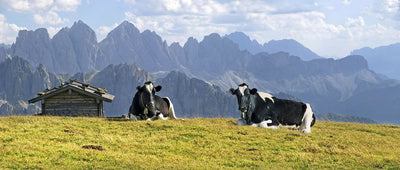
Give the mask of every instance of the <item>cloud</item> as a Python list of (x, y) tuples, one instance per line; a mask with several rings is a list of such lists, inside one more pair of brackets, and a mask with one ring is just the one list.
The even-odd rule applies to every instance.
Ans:
[(33, 18), (34, 18), (35, 23), (40, 24), (47, 24), (52, 25), (63, 24), (69, 21), (69, 20), (64, 18), (64, 19), (60, 17), (57, 13), (50, 11), (50, 12), (42, 14), (43, 15), (38, 14), (34, 14)]
[(7, 23), (6, 17), (4, 15), (0, 14), (0, 43), (10, 44), (14, 42), (19, 30), (23, 30), (27, 28), (19, 27), (14, 24)]
[(346, 5), (349, 5), (351, 2), (351, 0), (342, 0), (342, 3)]
[(372, 13), (374, 13), (376, 17), (377, 18), (382, 20), (387, 19), (396, 19), (396, 17), (399, 13), (399, 9), (400, 1), (398, 0), (375, 0), (372, 6)]
[(32, 13), (35, 23), (40, 24), (47, 24), (52, 25), (63, 24), (69, 20), (61, 18), (57, 12), (70, 12), (75, 11), (80, 4), (81, 4), (81, 0), (1, 0), (3, 5), (4, 4), (7, 6), (9, 10), (20, 13)]
[(16, 12), (27, 13), (41, 13), (49, 11), (75, 11), (77, 7), (81, 4), (81, 0), (2, 0), (2, 2), (8, 6), (10, 10), (12, 10)]

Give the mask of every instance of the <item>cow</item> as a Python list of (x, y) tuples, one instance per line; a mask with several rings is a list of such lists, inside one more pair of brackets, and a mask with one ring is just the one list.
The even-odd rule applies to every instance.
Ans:
[(172, 102), (168, 97), (161, 98), (161, 97), (155, 94), (155, 93), (160, 91), (163, 88), (160, 85), (155, 87), (151, 81), (147, 81), (149, 82), (145, 82), (143, 86), (137, 86), (135, 95), (134, 96), (130, 107), (128, 116), (132, 119), (131, 114), (134, 116), (133, 119), (140, 120), (153, 120), (160, 119), (164, 120), (168, 118), (172, 119), (176, 119), (176, 118)]
[(239, 119), (237, 123), (241, 125), (247, 124), (248, 125), (272, 128), (277, 129), (279, 125), (288, 126), (294, 126), (304, 133), (311, 133), (311, 126), (313, 126), (315, 122), (315, 116), (309, 103), (305, 103), (289, 100), (279, 99), (267, 93), (258, 92), (256, 88), (249, 89), (247, 84), (244, 83), (239, 85), (237, 89), (232, 88), (229, 90), (232, 95), (236, 95), (240, 112), (241, 110), (241, 119)]

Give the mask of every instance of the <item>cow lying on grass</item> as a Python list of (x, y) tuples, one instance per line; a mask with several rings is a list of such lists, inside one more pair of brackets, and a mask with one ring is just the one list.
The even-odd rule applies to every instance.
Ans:
[(267, 93), (257, 92), (257, 88), (249, 89), (247, 84), (243, 84), (245, 83), (239, 85), (237, 89), (230, 88), (230, 93), (237, 96), (238, 103), (240, 112), (242, 112), (241, 117), (237, 123), (240, 125), (249, 125), (275, 129), (282, 125), (294, 126), (304, 133), (311, 133), (311, 126), (313, 126), (315, 122), (315, 117), (309, 104), (305, 103), (288, 100), (279, 99)]
[(133, 114), (133, 119), (140, 120), (153, 120), (160, 119), (164, 120), (168, 118), (172, 119), (176, 119), (174, 109), (171, 100), (167, 97), (162, 98), (154, 94), (162, 89), (162, 86), (156, 86), (155, 88), (152, 82), (148, 81), (149, 82), (145, 82), (143, 86), (139, 86), (136, 88), (137, 90), (129, 110), (129, 117), (131, 120), (131, 114)]

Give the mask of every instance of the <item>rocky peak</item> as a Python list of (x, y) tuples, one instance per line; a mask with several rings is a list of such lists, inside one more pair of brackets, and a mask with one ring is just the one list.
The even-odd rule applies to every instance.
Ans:
[(72, 27), (70, 28), (69, 33), (71, 37), (75, 44), (76, 42), (74, 40), (86, 41), (95, 44), (93, 43), (97, 43), (97, 40), (95, 32), (86, 24), (83, 21), (79, 20), (79, 21), (74, 23)]
[(253, 54), (256, 54), (260, 52), (264, 51), (262, 45), (261, 45), (255, 40), (251, 40), (250, 37), (242, 32), (235, 32), (225, 36), (223, 36), (228, 38), (239, 45), (240, 50), (246, 50)]
[(139, 37), (140, 33), (140, 31), (131, 23), (127, 21), (125, 21), (121, 23), (121, 24), (111, 31), (103, 41), (104, 41), (109, 38), (116, 37), (116, 36), (121, 38), (122, 39), (135, 38)]

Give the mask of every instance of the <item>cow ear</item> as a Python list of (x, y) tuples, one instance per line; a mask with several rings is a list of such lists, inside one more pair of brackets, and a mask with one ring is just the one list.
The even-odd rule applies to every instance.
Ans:
[(162, 86), (158, 85), (160, 86), (155, 87), (155, 91), (158, 92), (162, 89)]
[(136, 91), (137, 89), (137, 92), (141, 91), (141, 86), (137, 86)]
[(229, 90), (232, 95), (235, 95), (235, 89), (231, 88), (229, 89), (231, 90)]
[(252, 94), (253, 95), (257, 93), (257, 90), (258, 89), (254, 88), (250, 90), (250, 94)]

